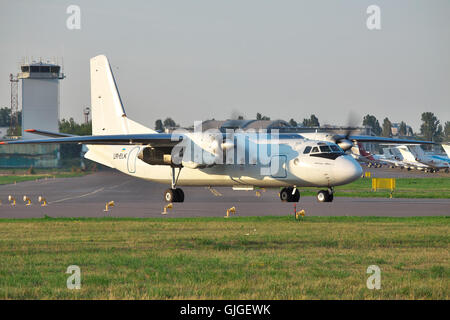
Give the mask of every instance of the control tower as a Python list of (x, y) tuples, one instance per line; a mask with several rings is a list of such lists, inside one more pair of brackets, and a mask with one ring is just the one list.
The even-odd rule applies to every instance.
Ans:
[(30, 63), (23, 63), (20, 67), (21, 71), (18, 75), (18, 79), (21, 79), (22, 123), (22, 139), (36, 139), (43, 138), (38, 135), (25, 132), (26, 129), (37, 129), (54, 132), (59, 132), (59, 108), (60, 102), (59, 95), (60, 91), (59, 82), (65, 77), (61, 70), (61, 66), (53, 63), (34, 62)]

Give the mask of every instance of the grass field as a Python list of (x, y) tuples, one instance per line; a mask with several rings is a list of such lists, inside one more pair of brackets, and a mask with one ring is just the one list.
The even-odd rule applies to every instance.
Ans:
[[(400, 178), (396, 179), (396, 189), (393, 193), (393, 198), (441, 198), (450, 199), (450, 178), (434, 177), (436, 178)], [(335, 188), (336, 191), (335, 196), (353, 197), (381, 197), (388, 198), (390, 194), (390, 190), (380, 190), (376, 192), (371, 191), (371, 178), (363, 178), (347, 185), (341, 186)], [(317, 192), (317, 188), (301, 188), (301, 194), (305, 196), (315, 196)]]
[(64, 178), (83, 176), (88, 173), (82, 172), (72, 172), (68, 171), (68, 172), (43, 173), (31, 174), (24, 174), (4, 175), (0, 175), (0, 185), (7, 184), (12, 184), (26, 181), (30, 181), (40, 179)]
[[(449, 261), (450, 217), (379, 218), (371, 217), (306, 217), (301, 222), (289, 217), (256, 217), (252, 218), (140, 219), (62, 219), (0, 220), (0, 299), (78, 299), (82, 298), (117, 299), (307, 299), (448, 299), (450, 272)], [(81, 269), (81, 290), (70, 290), (65, 287), (68, 276), (65, 272), (69, 265), (78, 265)], [(373, 264), (381, 267), (381, 290), (369, 290), (366, 286), (368, 266)]]

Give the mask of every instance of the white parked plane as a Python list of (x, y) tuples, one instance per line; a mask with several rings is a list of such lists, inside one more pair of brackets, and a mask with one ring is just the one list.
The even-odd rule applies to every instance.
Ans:
[[(177, 186), (210, 186), (257, 187), (281, 187), (280, 199), (287, 202), (300, 201), (299, 187), (314, 187), (325, 188), (317, 193), (317, 199), (321, 202), (331, 202), (333, 198), (333, 187), (349, 183), (361, 177), (363, 169), (350, 155), (346, 155), (338, 144), (346, 145), (349, 140), (347, 136), (341, 137), (337, 144), (332, 141), (321, 141), (306, 139), (299, 134), (259, 135), (248, 135), (244, 133), (210, 133), (206, 132), (167, 134), (158, 133), (132, 120), (127, 118), (108, 60), (105, 56), (99, 55), (90, 60), (91, 85), (92, 136), (71, 136), (59, 133), (53, 133), (32, 129), (27, 131), (51, 137), (47, 139), (10, 141), (0, 142), (2, 144), (77, 143), (87, 145), (88, 151), (84, 157), (135, 177), (171, 185), (164, 193), (164, 199), (168, 202), (184, 202), (184, 192)], [(192, 148), (201, 149), (200, 158), (194, 150), (192, 158)], [(378, 142), (395, 142), (394, 139), (385, 138)], [(260, 150), (271, 150), (268, 155)], [(369, 142), (375, 138), (369, 137)]]
[(425, 165), (429, 166), (429, 171), (435, 171), (444, 170), (445, 172), (449, 172), (449, 168), (450, 166), (448, 161), (446, 161), (444, 157), (437, 156), (433, 154), (427, 155), (420, 146), (407, 146), (407, 148), (411, 154), (412, 154), (416, 161)]

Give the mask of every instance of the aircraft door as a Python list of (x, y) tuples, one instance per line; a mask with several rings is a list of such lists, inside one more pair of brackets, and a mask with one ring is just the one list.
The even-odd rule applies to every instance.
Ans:
[(136, 147), (131, 150), (130, 151), (128, 155), (127, 165), (128, 167), (128, 172), (131, 173), (135, 173), (136, 171), (136, 164), (137, 156), (139, 152), (140, 147)]
[(286, 166), (287, 160), (287, 156), (285, 155), (275, 155), (277, 156), (272, 156), (270, 166), (271, 173), (271, 177), (276, 178), (285, 178), (287, 177)]

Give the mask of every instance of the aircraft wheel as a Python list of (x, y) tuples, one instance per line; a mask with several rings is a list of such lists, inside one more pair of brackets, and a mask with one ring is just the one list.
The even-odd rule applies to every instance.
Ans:
[(174, 202), (184, 202), (184, 193), (181, 188), (177, 188), (175, 189), (167, 189), (164, 194), (164, 200), (169, 203)]
[(182, 189), (180, 188), (176, 188), (175, 191), (177, 194), (176, 199), (178, 199), (174, 202), (184, 202), (184, 193)]
[(176, 192), (174, 191), (177, 189), (167, 189), (164, 194), (164, 200), (169, 203), (174, 202)]
[(331, 192), (331, 194), (326, 190), (320, 190), (317, 194), (317, 200), (320, 202), (332, 202), (334, 198), (334, 196)]
[(291, 193), (291, 197), (292, 201), (290, 202), (299, 202), (300, 198), (300, 193), (298, 189), (297, 188), (295, 192), (292, 196), (292, 190)]
[(300, 198), (300, 193), (297, 189), (294, 194), (292, 194), (293, 190), (293, 188), (291, 187), (286, 187), (288, 188), (283, 188), (280, 193), (280, 197), (281, 201), (286, 202), (298, 202)]

